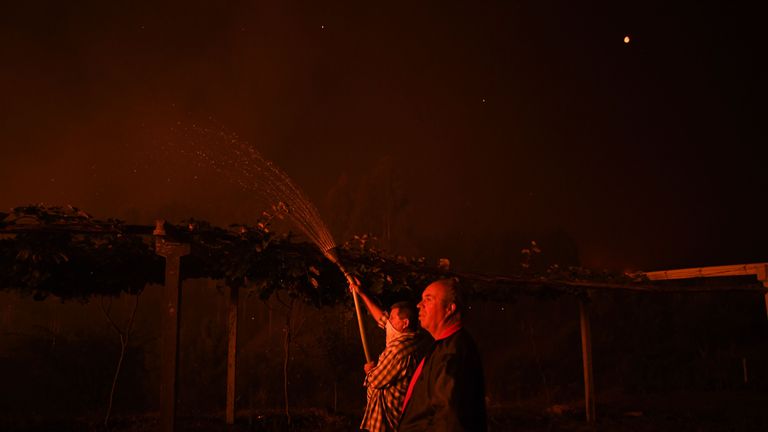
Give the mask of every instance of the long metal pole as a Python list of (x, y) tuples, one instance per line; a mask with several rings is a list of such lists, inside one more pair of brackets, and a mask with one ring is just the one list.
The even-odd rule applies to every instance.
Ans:
[(364, 352), (367, 363), (372, 361), (368, 346), (362, 317), (361, 308), (359, 302), (359, 297), (356, 293), (352, 293), (353, 297), (359, 329), (360, 334)]
[[(367, 362), (371, 362), (372, 360), (369, 349), (363, 320), (362, 313), (359, 301), (359, 296), (353, 292), (352, 295), (356, 312), (360, 335), (365, 356)], [(341, 264), (337, 262), (337, 264), (347, 279), (349, 284), (353, 284), (354, 282), (351, 275), (345, 270)]]
[(585, 392), (585, 402), (586, 418), (589, 423), (594, 423), (595, 419), (595, 408), (594, 387), (592, 361), (591, 332), (589, 309), (585, 300), (579, 300), (580, 322), (580, 327), (582, 343), (582, 351), (583, 369)]
[[(366, 360), (366, 362), (371, 362), (372, 360), (369, 349), (361, 309), (359, 302), (359, 298), (356, 293), (352, 293), (361, 340)], [(349, 284), (353, 284), (354, 282), (351, 276), (339, 261), (338, 257), (332, 249), (323, 251), (328, 258), (337, 265), (346, 278)]]

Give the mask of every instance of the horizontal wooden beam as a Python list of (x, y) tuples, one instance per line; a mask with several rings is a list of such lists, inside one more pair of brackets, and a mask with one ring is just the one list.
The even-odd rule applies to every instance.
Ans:
[(758, 283), (723, 286), (713, 285), (698, 285), (694, 286), (684, 285), (662, 285), (650, 283), (655, 281), (618, 283), (593, 281), (530, 279), (514, 277), (496, 276), (468, 273), (454, 273), (455, 275), (472, 281), (497, 287), (506, 287), (523, 290), (528, 289), (566, 289), (586, 290), (590, 289), (601, 290), (668, 293), (693, 292), (740, 291), (752, 291), (765, 292), (767, 288)]
[(762, 281), (766, 279), (766, 270), (768, 267), (768, 263), (755, 263), (751, 264), (744, 264), (720, 266), (700, 267), (658, 271), (646, 272), (642, 273), (650, 280), (661, 280), (684, 279), (707, 277), (745, 276), (752, 275), (758, 276), (758, 280)]

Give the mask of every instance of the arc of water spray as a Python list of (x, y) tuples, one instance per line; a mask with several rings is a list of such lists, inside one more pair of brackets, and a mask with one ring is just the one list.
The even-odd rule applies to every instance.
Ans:
[[(294, 217), (290, 217), (305, 234), (312, 239), (321, 239), (322, 241), (313, 241), (320, 249), (324, 256), (336, 265), (346, 278), (350, 287), (356, 283), (352, 276), (342, 264), (335, 250), (335, 245), (329, 232), (322, 222), (316, 209), (306, 197), (304, 197), (306, 205), (310, 206), (308, 214), (312, 215), (316, 215), (315, 221), (319, 222), (319, 224), (306, 223), (306, 220), (300, 222)], [(372, 358), (370, 354), (364, 327), (362, 313), (358, 294), (352, 291), (351, 293), (355, 308), (357, 320), (366, 362), (371, 362)], [(290, 216), (293, 214), (292, 208), (280, 202), (277, 207), (280, 208)], [(309, 232), (308, 228), (313, 228), (322, 232)], [(295, 192), (303, 195), (300, 190), (296, 188)], [(331, 247), (323, 247), (329, 245)], [(291, 184), (291, 187), (296, 187)]]
[[(194, 136), (188, 137), (188, 143), (193, 146), (193, 153), (196, 158), (248, 191), (252, 191), (276, 204), (275, 210), (286, 214), (291, 221), (317, 246), (325, 256), (339, 268), (346, 278), (349, 284), (355, 284), (354, 280), (341, 263), (334, 249), (336, 245), (329, 231), (323, 222), (316, 208), (300, 188), (295, 185), (287, 174), (270, 161), (264, 158), (255, 148), (240, 140), (236, 135), (220, 130), (216, 131), (194, 126), (187, 132), (195, 132)], [(355, 292), (351, 292), (353, 299), (363, 348), (367, 363), (371, 361), (359, 299)]]

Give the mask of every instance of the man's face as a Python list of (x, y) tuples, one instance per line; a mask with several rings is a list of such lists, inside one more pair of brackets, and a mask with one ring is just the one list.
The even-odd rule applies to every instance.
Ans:
[(405, 320), (400, 318), (400, 309), (396, 307), (390, 310), (389, 316), (389, 320), (394, 328), (399, 332), (404, 331), (408, 324), (408, 320), (406, 318)]
[(439, 328), (448, 313), (448, 309), (445, 304), (446, 289), (442, 284), (436, 283), (432, 283), (426, 288), (422, 294), (422, 301), (418, 304), (419, 314), (419, 319), (422, 327), (436, 337), (435, 333)]

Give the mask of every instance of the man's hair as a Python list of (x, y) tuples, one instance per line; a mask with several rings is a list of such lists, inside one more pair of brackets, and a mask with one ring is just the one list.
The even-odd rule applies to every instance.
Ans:
[(396, 303), (391, 306), (390, 310), (397, 308), (398, 310), (398, 316), (401, 320), (408, 319), (408, 324), (407, 328), (410, 330), (415, 330), (419, 328), (418, 310), (414, 303), (407, 301), (401, 301)]
[(457, 278), (447, 278), (436, 281), (438, 284), (443, 285), (446, 289), (446, 293), (445, 298), (446, 306), (451, 303), (455, 303), (457, 312), (463, 314), (466, 312), (467, 306), (466, 293), (464, 289)]

